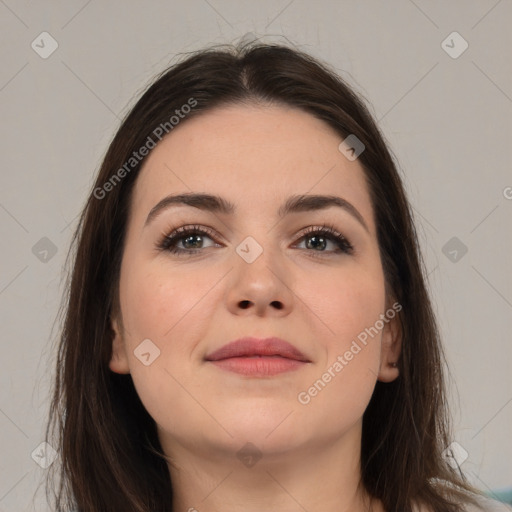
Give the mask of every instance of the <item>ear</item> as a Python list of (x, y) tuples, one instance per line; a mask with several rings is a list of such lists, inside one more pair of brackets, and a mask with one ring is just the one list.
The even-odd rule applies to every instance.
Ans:
[(121, 326), (117, 319), (111, 319), (111, 328), (113, 332), (112, 349), (112, 355), (109, 363), (109, 367), (113, 372), (121, 374), (129, 374), (130, 372), (125, 347)]
[(398, 311), (393, 318), (388, 320), (385, 324), (382, 335), (380, 365), (378, 377), (378, 380), (382, 382), (393, 382), (399, 375), (398, 361), (400, 356), (402, 343), (402, 331)]

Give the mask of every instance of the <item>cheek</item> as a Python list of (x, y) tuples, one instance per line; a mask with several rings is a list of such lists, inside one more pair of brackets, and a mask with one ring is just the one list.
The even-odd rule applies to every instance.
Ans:
[[(298, 401), (310, 412), (309, 419), (320, 418), (328, 412), (334, 420), (331, 425), (333, 432), (340, 427), (340, 422), (346, 426), (361, 417), (369, 402), (375, 385), (379, 369), (380, 359), (382, 328), (381, 316), (385, 311), (385, 298), (384, 277), (379, 267), (374, 265), (369, 272), (363, 268), (349, 268), (336, 274), (330, 274), (329, 279), (311, 280), (309, 287), (308, 304), (316, 308), (315, 312), (323, 320), (317, 324), (325, 326), (325, 335), (317, 339), (322, 349), (318, 363), (317, 373), (303, 390), (302, 399)], [(313, 287), (313, 283), (320, 284), (324, 287)]]
[[(195, 368), (191, 361), (194, 356), (193, 352), (198, 343), (208, 335), (208, 318), (212, 316), (207, 306), (212, 301), (219, 305), (220, 296), (215, 296), (214, 284), (220, 279), (211, 272), (183, 271), (166, 268), (166, 264), (152, 265), (147, 263), (139, 265), (143, 271), (137, 271), (137, 265), (132, 263), (125, 277), (123, 305), (126, 317), (127, 331), (126, 341), (131, 375), (138, 394), (146, 409), (159, 425), (164, 425), (171, 432), (183, 427), (175, 418), (188, 416), (201, 418), (204, 413), (190, 396), (201, 396), (202, 391), (199, 385)], [(148, 367), (142, 363), (134, 353), (142, 341), (150, 339), (159, 350), (159, 354)]]
[(149, 367), (157, 369), (166, 377), (165, 368), (174, 375), (188, 380), (188, 374), (191, 358), (197, 357), (193, 350), (202, 348), (200, 342), (209, 336), (210, 329), (209, 320), (212, 316), (212, 310), (219, 307), (221, 298), (215, 286), (223, 275), (222, 271), (202, 270), (200, 268), (171, 266), (161, 259), (150, 262), (135, 258), (127, 262), (121, 288), (123, 315), (126, 327), (126, 344), (130, 361), (130, 369), (134, 379), (155, 379), (155, 372), (147, 372), (148, 368), (141, 363), (134, 353), (143, 340), (151, 340), (160, 352), (158, 356)]
[(365, 267), (353, 265), (348, 266), (336, 272), (330, 272), (322, 276), (318, 274), (313, 278), (308, 278), (300, 288), (305, 302), (321, 321), (316, 324), (325, 327), (323, 339), (326, 350), (331, 358), (348, 349), (352, 341), (359, 335), (364, 339), (364, 333), (378, 321), (385, 308), (385, 296), (384, 277), (379, 266), (375, 265)]
[[(188, 328), (196, 326), (198, 322), (191, 322), (190, 319), (202, 311), (200, 305), (204, 304), (204, 296), (213, 286), (215, 281), (205, 273), (164, 269), (166, 265), (150, 265), (146, 264), (146, 269), (142, 273), (132, 269), (127, 277), (124, 292), (126, 316), (131, 329), (130, 334), (133, 342), (137, 341), (132, 338), (153, 338), (158, 345), (169, 345), (168, 340), (176, 338), (176, 334), (186, 324)], [(182, 344), (177, 341), (172, 345), (178, 349)], [(188, 338), (193, 338), (193, 332), (189, 332)]]

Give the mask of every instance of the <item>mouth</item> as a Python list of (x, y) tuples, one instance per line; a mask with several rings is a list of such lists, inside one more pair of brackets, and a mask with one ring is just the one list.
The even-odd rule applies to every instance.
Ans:
[(245, 337), (227, 344), (206, 356), (205, 360), (213, 364), (220, 369), (248, 376), (262, 377), (275, 375), (300, 369), (311, 362), (304, 354), (291, 344), (279, 338), (272, 338), (260, 339)]

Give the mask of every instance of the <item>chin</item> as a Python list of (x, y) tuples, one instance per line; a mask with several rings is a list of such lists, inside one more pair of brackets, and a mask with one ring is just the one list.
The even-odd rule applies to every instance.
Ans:
[(286, 449), (299, 442), (304, 435), (304, 430), (297, 421), (297, 411), (291, 406), (274, 404), (274, 406), (256, 407), (252, 404), (247, 404), (247, 408), (239, 407), (233, 410), (232, 414), (226, 416), (222, 423), (231, 434), (237, 444), (244, 444), (250, 442), (260, 447), (265, 447), (272, 450)]

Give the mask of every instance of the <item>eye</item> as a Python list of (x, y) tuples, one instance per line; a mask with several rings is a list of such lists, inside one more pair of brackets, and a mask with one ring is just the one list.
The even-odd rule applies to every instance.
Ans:
[[(216, 236), (213, 230), (209, 228), (194, 225), (192, 226), (184, 226), (176, 229), (168, 235), (164, 233), (157, 245), (158, 249), (179, 255), (192, 255), (200, 252), (206, 248), (203, 241), (206, 237), (213, 241)], [(353, 254), (353, 247), (347, 239), (332, 226), (328, 225), (324, 225), (320, 227), (310, 227), (300, 236), (299, 243), (306, 241), (306, 249), (312, 249), (307, 252), (319, 253), (314, 255), (325, 256), (331, 255), (334, 253), (340, 253)], [(328, 245), (329, 242), (335, 246), (334, 250), (324, 250)], [(220, 246), (214, 242), (210, 247), (215, 245)]]
[[(316, 253), (341, 253), (353, 254), (353, 247), (347, 239), (332, 226), (328, 225), (324, 225), (321, 227), (312, 227), (302, 234), (300, 241), (306, 241), (306, 247)], [(322, 249), (328, 246), (328, 242), (332, 242), (336, 248), (334, 251), (324, 250)]]
[[(201, 251), (204, 248), (201, 240), (205, 238), (213, 239), (214, 235), (213, 230), (195, 225), (193, 226), (183, 226), (173, 231), (168, 235), (164, 234), (162, 238), (158, 244), (158, 248), (162, 250), (166, 250), (173, 254), (194, 254)], [(183, 248), (177, 246), (181, 243), (183, 243)]]

